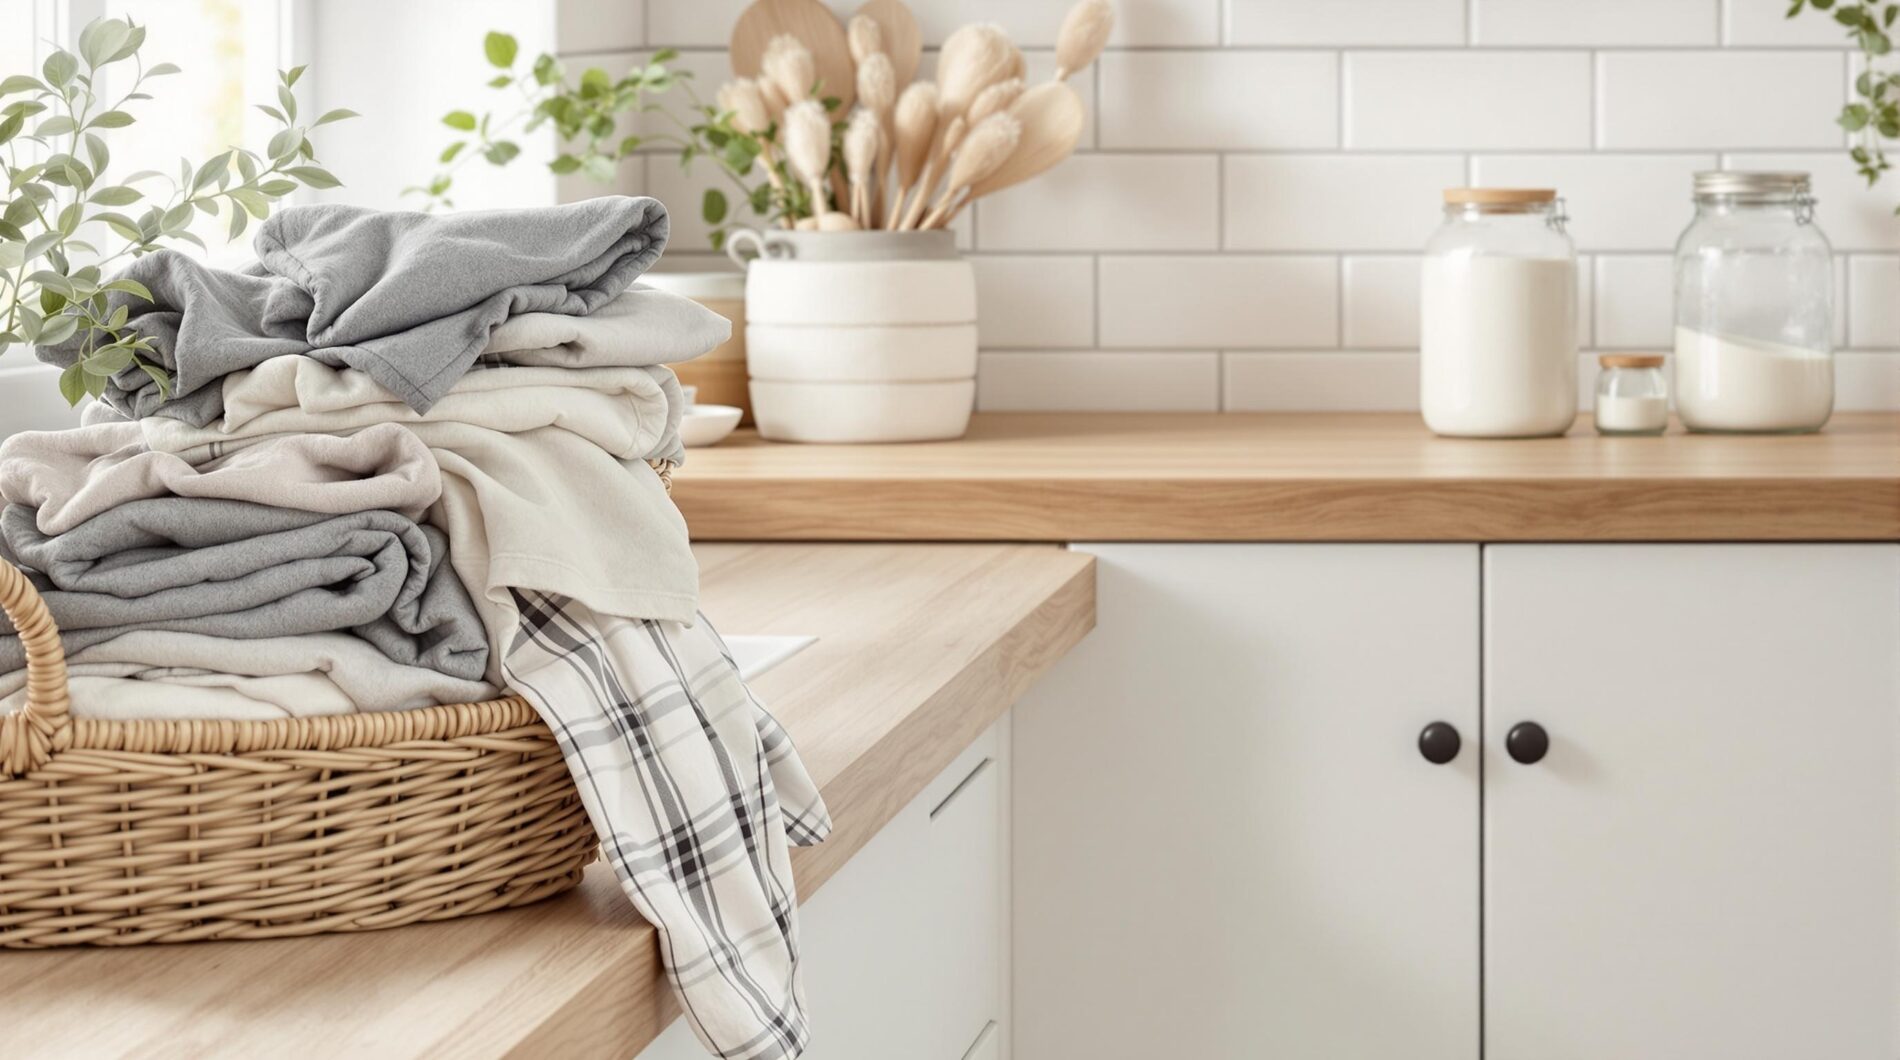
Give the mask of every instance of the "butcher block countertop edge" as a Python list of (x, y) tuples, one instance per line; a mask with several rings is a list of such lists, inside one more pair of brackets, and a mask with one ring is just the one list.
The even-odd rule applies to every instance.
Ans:
[(696, 540), (1347, 541), (1900, 540), (1900, 413), (1840, 414), (1819, 434), (1787, 436), (1668, 435), (1642, 438), (1598, 436), (1585, 417), (1562, 439), (1494, 440), (1436, 438), (1411, 413), (1070, 414), (977, 414), (966, 437), (952, 442), (862, 446), (777, 445), (744, 431), (723, 446), (693, 450), (675, 477), (675, 497)]

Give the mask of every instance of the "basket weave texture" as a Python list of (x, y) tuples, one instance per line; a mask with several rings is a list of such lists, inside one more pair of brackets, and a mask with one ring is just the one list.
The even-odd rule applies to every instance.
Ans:
[(524, 905), (574, 887), (598, 846), (554, 736), (521, 698), (392, 712), (246, 722), (116, 722), (71, 717), (59, 635), (37, 592), (20, 570), (0, 561), (0, 606), (20, 632), (27, 654), (27, 706), (0, 719), (0, 948), (264, 938), (385, 928)]

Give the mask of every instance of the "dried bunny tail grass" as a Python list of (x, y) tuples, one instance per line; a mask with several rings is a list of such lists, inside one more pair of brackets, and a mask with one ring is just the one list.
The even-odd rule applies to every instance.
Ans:
[(769, 81), (790, 104), (810, 99), (812, 89), (817, 79), (815, 60), (809, 49), (793, 35), (780, 34), (769, 40), (761, 60), (761, 78)]
[(894, 165), (897, 191), (886, 213), (885, 228), (896, 228), (902, 212), (904, 198), (915, 183), (925, 163), (934, 140), (938, 121), (939, 92), (934, 82), (923, 81), (911, 83), (899, 96), (894, 113)]
[(831, 124), (823, 106), (818, 100), (806, 99), (789, 105), (784, 115), (783, 139), (788, 161), (794, 171), (806, 184), (812, 196), (811, 210), (815, 214), (824, 212), (828, 204), (825, 188), (826, 175), (829, 169), (831, 144)]
[(1008, 79), (989, 86), (976, 96), (968, 110), (967, 119), (974, 123), (980, 122), (992, 115), (1006, 111), (1011, 103), (1024, 91), (1025, 83), (1021, 77)]
[(1094, 61), (1104, 48), (1113, 29), (1115, 17), (1111, 0), (1079, 0), (1066, 15), (1057, 39), (1055, 80), (1065, 80)]
[(854, 112), (843, 135), (842, 154), (850, 184), (851, 206), (849, 213), (860, 227), (870, 227), (870, 190), (874, 181), (873, 174), (883, 143), (882, 125), (876, 113), (861, 105)]
[(859, 14), (851, 18), (847, 26), (847, 36), (849, 51), (854, 62), (861, 66), (870, 55), (886, 53), (882, 27), (876, 20), (867, 15)]
[(1022, 58), (1000, 26), (992, 23), (979, 23), (965, 26), (953, 32), (942, 44), (937, 70), (940, 89), (940, 111), (946, 118), (965, 114), (977, 94), (994, 83), (1018, 75)]
[(771, 126), (773, 120), (759, 83), (749, 78), (740, 78), (722, 85), (716, 96), (716, 104), (722, 112), (730, 112), (733, 116), (733, 124), (739, 131), (757, 135), (765, 133)]
[(1021, 140), (1022, 124), (1018, 119), (1006, 113), (993, 113), (972, 125), (962, 141), (950, 169), (944, 194), (920, 227), (935, 228), (950, 215), (959, 204), (959, 196), (966, 188), (996, 171), (1014, 152)]
[(856, 75), (856, 93), (858, 102), (868, 107), (882, 119), (887, 118), (896, 102), (897, 90), (895, 69), (888, 55), (880, 52), (872, 54), (859, 64)]

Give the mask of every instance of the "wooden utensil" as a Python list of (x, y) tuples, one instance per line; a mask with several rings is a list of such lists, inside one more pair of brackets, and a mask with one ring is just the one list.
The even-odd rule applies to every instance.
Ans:
[(1083, 131), (1086, 116), (1081, 99), (1065, 82), (1053, 81), (1033, 86), (1017, 98), (1007, 111), (1022, 123), (1021, 135), (1015, 151), (994, 171), (971, 186), (966, 202), (1025, 181), (1051, 168), (1071, 154)]
[(891, 58), (897, 78), (896, 87), (900, 92), (913, 81), (921, 61), (922, 47), (921, 33), (913, 13), (902, 0), (869, 0), (856, 12), (877, 21), (882, 30), (883, 51)]
[(919, 227), (926, 229), (936, 227), (963, 205), (959, 197), (964, 189), (997, 170), (1014, 152), (1020, 140), (1021, 124), (1017, 118), (1007, 113), (993, 113), (974, 124), (960, 146), (946, 178), (946, 190)]
[(797, 37), (812, 53), (821, 87), (819, 95), (839, 98), (841, 114), (855, 102), (855, 68), (850, 55), (848, 38), (843, 23), (819, 0), (757, 0), (736, 20), (730, 40), (730, 59), (734, 72), (740, 76), (755, 77), (770, 39), (784, 32)]

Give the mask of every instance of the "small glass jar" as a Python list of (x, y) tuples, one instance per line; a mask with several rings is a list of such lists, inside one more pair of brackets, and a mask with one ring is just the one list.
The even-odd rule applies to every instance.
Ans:
[(1437, 434), (1470, 437), (1529, 437), (1561, 435), (1573, 424), (1577, 409), (1576, 259), (1574, 246), (1565, 232), (1562, 200), (1550, 189), (1457, 188), (1444, 191), (1444, 220), (1427, 245), (1421, 276), (1420, 404), (1425, 423)]
[(1668, 425), (1667, 385), (1663, 371), (1664, 357), (1657, 355), (1602, 355), (1594, 402), (1594, 422), (1599, 433), (1606, 435), (1661, 435)]
[(1692, 431), (1744, 433), (1798, 433), (1819, 430), (1830, 417), (1834, 398), (1832, 335), (1834, 316), (1833, 271), (1829, 243), (1814, 221), (1807, 173), (1707, 171), (1695, 174), (1696, 217), (1680, 237), (1675, 254), (1675, 401), (1679, 419)]

